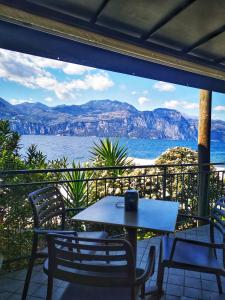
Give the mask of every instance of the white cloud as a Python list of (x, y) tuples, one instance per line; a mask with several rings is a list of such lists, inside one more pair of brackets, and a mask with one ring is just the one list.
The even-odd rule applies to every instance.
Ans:
[(166, 101), (164, 104), (165, 107), (171, 109), (185, 109), (189, 110), (198, 109), (199, 107), (198, 103), (191, 102), (179, 100), (169, 100), (171, 101)]
[(51, 97), (46, 97), (44, 100), (47, 102), (51, 103), (52, 101), (53, 103), (53, 98)]
[(154, 88), (161, 92), (170, 92), (175, 90), (175, 85), (170, 83), (159, 81), (157, 82), (153, 85), (153, 89)]
[(171, 101), (166, 101), (164, 104), (165, 107), (171, 109), (175, 109), (179, 106), (179, 102), (176, 100), (169, 100)]
[(76, 64), (68, 63), (62, 61), (45, 58), (38, 57), (34, 56), (29, 56), (25, 54), (20, 54), (23, 55), (26, 57), (30, 57), (33, 63), (37, 66), (41, 68), (44, 68), (61, 69), (65, 74), (70, 75), (81, 75), (86, 72), (88, 71), (95, 70), (95, 68), (90, 67)]
[(111, 87), (114, 85), (113, 81), (111, 80), (106, 72), (103, 72), (92, 75), (87, 75), (85, 78), (85, 82), (88, 86), (94, 90), (102, 91)]
[(138, 98), (138, 102), (141, 106), (146, 105), (144, 104), (151, 102), (149, 101), (151, 100), (146, 97), (142, 96)]
[(131, 94), (134, 95), (138, 93), (136, 91), (132, 91)]
[(225, 106), (223, 106), (219, 105), (221, 106), (217, 106), (213, 109), (216, 111), (225, 111)]
[(93, 70), (95, 69), (90, 67), (79, 65), (66, 63), (66, 64), (63, 68), (63, 72), (69, 75), (81, 75), (86, 72), (92, 70)]
[(144, 90), (143, 93), (145, 95), (147, 95), (149, 93), (148, 90)]
[(83, 80), (79, 79), (69, 81), (55, 84), (55, 90), (54, 90), (58, 98), (61, 99), (65, 100), (65, 99), (73, 97), (74, 93), (79, 90), (86, 90), (91, 89), (97, 91), (102, 91), (107, 89), (113, 86), (114, 84), (112, 80), (111, 80), (106, 72), (101, 72), (99, 73), (86, 75)]
[(189, 110), (198, 109), (199, 108), (199, 104), (197, 103), (191, 102), (193, 103), (189, 103), (185, 101), (184, 102), (183, 100), (182, 105), (185, 109), (191, 109)]
[(6, 50), (0, 49), (0, 77), (7, 81), (11, 81), (32, 89), (42, 89), (53, 92), (60, 99), (67, 99), (73, 97), (75, 92), (78, 90), (84, 90), (91, 89), (97, 91), (102, 91), (111, 87), (114, 83), (106, 72), (99, 72), (94, 74), (88, 73), (82, 78), (63, 81), (60, 81), (51, 73), (45, 68), (59, 69), (70, 75), (79, 75), (94, 69), (89, 67), (71, 64), (59, 61), (42, 58)]
[(8, 101), (13, 105), (15, 105), (20, 104), (25, 102), (32, 103), (34, 102), (32, 98), (26, 99), (27, 100), (22, 99), (18, 99), (15, 98), (11, 99)]

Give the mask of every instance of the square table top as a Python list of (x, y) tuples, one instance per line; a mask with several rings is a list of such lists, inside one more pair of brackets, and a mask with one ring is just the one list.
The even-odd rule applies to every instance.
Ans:
[(138, 205), (138, 212), (125, 212), (124, 207), (118, 207), (118, 204), (124, 203), (124, 197), (108, 196), (103, 198), (74, 216), (71, 220), (78, 221), (83, 221), (103, 224), (125, 226), (125, 227), (136, 228), (148, 229), (152, 231), (163, 233), (171, 233), (175, 231), (175, 228), (179, 205), (179, 202), (168, 201), (140, 198)]

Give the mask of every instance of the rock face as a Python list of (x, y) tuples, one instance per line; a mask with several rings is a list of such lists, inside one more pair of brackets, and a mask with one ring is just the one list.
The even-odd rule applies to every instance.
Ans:
[[(94, 100), (82, 105), (72, 105), (70, 106), (64, 105), (53, 107), (49, 107), (41, 103), (25, 103), (16, 105), (12, 105), (0, 97), (0, 119), (6, 119), (10, 120), (12, 129), (17, 131), (21, 134), (52, 135), (96, 136), (101, 137), (122, 137), (179, 140), (196, 140), (197, 136), (198, 120), (188, 118), (183, 116), (179, 111), (170, 109), (161, 108), (150, 111), (139, 111), (131, 105), (125, 102), (106, 100)], [(225, 141), (225, 122), (218, 120), (212, 120), (212, 140)]]

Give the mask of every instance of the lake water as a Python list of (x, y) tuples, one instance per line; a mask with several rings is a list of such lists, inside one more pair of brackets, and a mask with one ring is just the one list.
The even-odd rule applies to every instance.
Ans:
[[(99, 138), (95, 137), (87, 137), (65, 136), (49, 136), (27, 135), (23, 135), (21, 141), (21, 154), (25, 155), (27, 148), (32, 144), (36, 144), (41, 151), (46, 154), (48, 159), (50, 160), (58, 158), (67, 157), (69, 162), (73, 161), (80, 162), (88, 161), (90, 157), (90, 149), (93, 145), (94, 142), (98, 142)], [(150, 160), (149, 163), (169, 148), (180, 146), (188, 147), (194, 150), (197, 150), (197, 141), (167, 140), (133, 139), (121, 138), (119, 142), (128, 148), (129, 156), (132, 157), (141, 159)], [(212, 141), (211, 146), (211, 162), (225, 162), (225, 142), (218, 142)]]

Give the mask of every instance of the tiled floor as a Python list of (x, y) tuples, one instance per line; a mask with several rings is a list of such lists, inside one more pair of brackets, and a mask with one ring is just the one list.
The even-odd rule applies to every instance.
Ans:
[[(179, 299), (183, 300), (192, 299), (213, 299), (218, 296), (218, 292), (215, 275), (213, 275), (195, 272), (175, 269), (169, 269), (171, 270), (166, 270), (164, 280), (164, 285), (165, 295), (161, 298), (164, 300), (170, 299), (174, 300)], [(26, 270), (22, 270), (14, 272), (8, 273), (0, 277), (0, 300), (13, 300), (20, 299), (24, 281)], [(47, 277), (42, 271), (42, 265), (38, 265), (34, 269), (30, 286), (28, 299), (32, 300), (45, 299), (47, 283)], [(144, 266), (146, 261), (149, 247), (153, 244), (159, 247), (160, 237), (147, 240), (138, 241), (138, 266)], [(198, 228), (192, 229), (177, 233), (176, 235), (192, 239), (197, 239), (203, 241), (208, 240), (208, 229), (206, 225)], [(67, 283), (55, 279), (54, 286), (53, 300), (59, 300), (67, 285)], [(147, 286), (155, 285), (156, 281), (156, 271), (147, 284)], [(225, 278), (222, 278), (223, 285), (225, 291)], [(74, 300), (79, 300), (79, 297), (73, 297)], [(146, 299), (151, 299), (154, 297), (146, 297)], [(108, 300), (103, 297), (102, 299)]]

